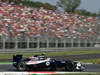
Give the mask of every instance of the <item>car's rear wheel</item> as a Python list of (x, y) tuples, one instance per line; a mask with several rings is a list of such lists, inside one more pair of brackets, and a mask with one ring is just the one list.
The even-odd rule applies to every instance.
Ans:
[(70, 61), (66, 63), (65, 68), (66, 71), (74, 71), (74, 63)]
[(17, 70), (21, 71), (25, 71), (26, 69), (26, 65), (24, 61), (20, 61), (22, 62), (18, 63)]

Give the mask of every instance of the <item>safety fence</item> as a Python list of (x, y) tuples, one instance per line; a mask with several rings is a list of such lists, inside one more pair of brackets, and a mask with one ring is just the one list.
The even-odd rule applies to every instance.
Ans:
[(71, 39), (73, 38), (62, 39), (52, 38), (54, 39), (48, 38), (41, 38), (43, 39), (39, 38), (25, 39), (24, 37), (23, 39), (15, 38), (11, 39), (13, 38), (8, 39), (10, 40), (3, 38), (1, 39), (0, 40), (0, 49), (24, 49), (22, 48), (27, 49), (31, 48), (29, 49), (34, 48), (69, 48), (73, 47), (71, 48), (76, 47), (99, 47), (100, 45), (100, 40), (90, 39)]

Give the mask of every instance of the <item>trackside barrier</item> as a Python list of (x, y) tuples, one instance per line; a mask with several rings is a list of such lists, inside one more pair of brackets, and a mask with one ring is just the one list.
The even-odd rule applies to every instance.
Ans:
[(62, 75), (69, 74), (67, 75), (72, 74), (100, 74), (100, 73), (92, 72), (0, 72), (0, 75), (53, 75), (57, 74), (61, 75), (60, 74)]

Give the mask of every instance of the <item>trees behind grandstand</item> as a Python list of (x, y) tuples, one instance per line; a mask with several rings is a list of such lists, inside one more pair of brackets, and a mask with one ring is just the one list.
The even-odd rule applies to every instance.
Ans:
[(59, 0), (57, 3), (58, 6), (64, 9), (64, 11), (70, 12), (74, 12), (76, 9), (77, 8), (80, 6), (81, 0)]
[(26, 0), (7, 0), (11, 3), (12, 1), (14, 4), (27, 6), (29, 7), (33, 7), (38, 8), (42, 7), (46, 9), (55, 10), (57, 9), (57, 7), (51, 4), (47, 3), (43, 3), (38, 1)]
[[(30, 0), (0, 0), (1, 1), (5, 1), (3, 2), (10, 1), (8, 2), (13, 3), (19, 5), (24, 5), (25, 6), (38, 8), (42, 7), (46, 9), (55, 10), (59, 7), (60, 7), (65, 11), (71, 13), (69, 12), (81, 15), (90, 16), (100, 16), (100, 12), (94, 13), (88, 11), (84, 9), (77, 9), (80, 5), (81, 4), (81, 0), (58, 0), (57, 5), (58, 6), (53, 5), (49, 3), (43, 3), (38, 1)], [(97, 15), (97, 13), (98, 13), (98, 14)]]
[(60, 0), (57, 2), (57, 6), (61, 7), (65, 12), (73, 13), (81, 15), (90, 16), (99, 16), (95, 13), (93, 13), (88, 11), (84, 9), (77, 9), (80, 5), (81, 4), (81, 0)]
[(80, 15), (91, 16), (98, 16), (98, 14), (90, 12), (84, 9), (78, 9), (73, 12)]

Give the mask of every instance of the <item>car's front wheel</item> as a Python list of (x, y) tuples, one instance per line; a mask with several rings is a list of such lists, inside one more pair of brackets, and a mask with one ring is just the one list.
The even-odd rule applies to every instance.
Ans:
[(66, 71), (74, 71), (74, 63), (70, 61), (66, 63), (65, 68)]

